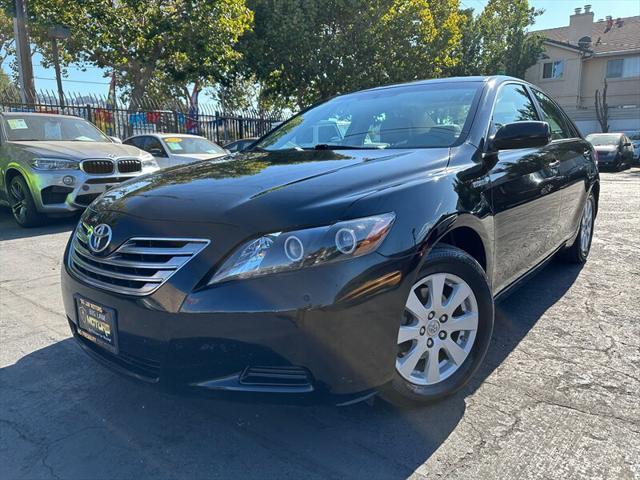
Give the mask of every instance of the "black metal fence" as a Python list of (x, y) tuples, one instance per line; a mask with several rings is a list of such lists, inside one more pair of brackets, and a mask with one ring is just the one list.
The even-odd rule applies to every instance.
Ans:
[(203, 136), (222, 145), (243, 138), (262, 136), (281, 122), (283, 118), (258, 116), (251, 112), (233, 113), (217, 111), (213, 105), (199, 105), (196, 110), (177, 103), (169, 106), (154, 105), (144, 101), (141, 107), (133, 108), (125, 108), (103, 97), (93, 95), (85, 96), (70, 94), (65, 95), (65, 104), (61, 105), (57, 97), (46, 92), (39, 92), (36, 104), (21, 103), (15, 91), (0, 92), (0, 111), (23, 112), (34, 112), (73, 115), (83, 118), (91, 122), (108, 135), (124, 139), (132, 135), (147, 133), (189, 133)]

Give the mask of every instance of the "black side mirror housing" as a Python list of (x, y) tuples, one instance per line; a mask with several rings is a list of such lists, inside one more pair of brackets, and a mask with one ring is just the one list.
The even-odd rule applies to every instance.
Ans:
[(541, 147), (547, 145), (551, 140), (551, 132), (548, 123), (537, 121), (524, 121), (506, 124), (499, 128), (491, 142), (491, 150), (495, 151), (500, 150)]
[(163, 151), (159, 148), (151, 148), (148, 152), (155, 157), (161, 157), (166, 156)]

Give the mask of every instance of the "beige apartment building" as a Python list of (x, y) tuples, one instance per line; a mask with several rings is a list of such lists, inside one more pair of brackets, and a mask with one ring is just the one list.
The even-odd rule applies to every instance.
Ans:
[[(576, 7), (575, 14), (570, 16), (568, 26), (534, 32), (545, 38), (544, 45), (545, 51), (536, 64), (528, 69), (525, 75), (526, 80), (540, 87), (558, 101), (584, 134), (601, 131), (596, 115), (595, 104), (596, 90), (603, 90), (605, 78), (608, 84), (607, 99), (609, 106), (609, 123), (611, 132), (623, 131), (631, 134), (640, 132), (640, 16), (621, 18), (612, 18), (608, 16), (596, 21), (590, 5), (585, 5), (584, 9)], [(639, 8), (637, 3), (630, 1), (631, 10)]]

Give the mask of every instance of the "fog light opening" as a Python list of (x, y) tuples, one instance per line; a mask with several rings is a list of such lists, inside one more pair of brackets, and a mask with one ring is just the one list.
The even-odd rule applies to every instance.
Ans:
[(63, 183), (66, 185), (73, 185), (75, 182), (75, 178), (72, 176), (68, 175), (63, 177)]

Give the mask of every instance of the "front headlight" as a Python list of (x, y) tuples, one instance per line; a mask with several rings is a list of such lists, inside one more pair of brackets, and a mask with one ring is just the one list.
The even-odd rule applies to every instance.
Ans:
[(141, 163), (143, 169), (158, 169), (159, 167), (158, 163), (150, 153), (146, 153), (140, 157)]
[(36, 158), (32, 160), (31, 165), (34, 169), (41, 170), (79, 170), (79, 165), (78, 161), (69, 160), (52, 158)]
[(243, 279), (275, 273), (300, 269), (330, 262), (345, 260), (361, 256), (374, 251), (382, 242), (389, 232), (395, 218), (394, 212), (336, 223), (332, 225), (295, 231), (271, 233), (249, 241), (239, 247), (223, 264), (209, 282), (209, 285), (233, 279)]

